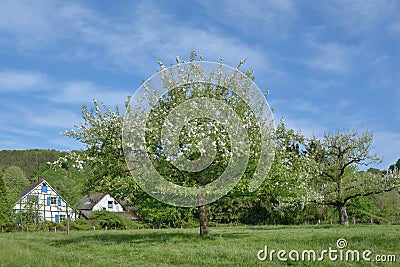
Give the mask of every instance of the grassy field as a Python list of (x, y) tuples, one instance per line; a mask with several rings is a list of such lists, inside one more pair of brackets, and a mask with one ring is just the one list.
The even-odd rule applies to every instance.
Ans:
[[(400, 225), (362, 225), (352, 226), (346, 229), (340, 226), (266, 226), (211, 228), (212, 234), (210, 238), (201, 238), (198, 234), (198, 229), (167, 229), (157, 230), (105, 231), (71, 232), (69, 236), (62, 232), (32, 233), (10, 233), (0, 234), (0, 266), (158, 266), (400, 266)], [(322, 250), (336, 249), (340, 251), (337, 247), (337, 241), (340, 237), (347, 241), (347, 247), (343, 248), (343, 260), (331, 261), (326, 253), (324, 261), (301, 261), (301, 253), (305, 250), (315, 250), (318, 258)], [(299, 261), (280, 261), (275, 253), (272, 260), (260, 261), (256, 254), (268, 246), (268, 254), (272, 250), (283, 250), (287, 251), (286, 258), (291, 250), (299, 250)], [(371, 255), (367, 255), (371, 262), (363, 261), (360, 253), (360, 262), (345, 261), (345, 254), (347, 250), (357, 250), (361, 253), (367, 250), (373, 251)], [(396, 263), (385, 263), (374, 261), (377, 254), (383, 256), (396, 255)], [(297, 254), (291, 254), (293, 258)], [(340, 256), (338, 251), (335, 255)], [(263, 257), (264, 253), (259, 256)]]

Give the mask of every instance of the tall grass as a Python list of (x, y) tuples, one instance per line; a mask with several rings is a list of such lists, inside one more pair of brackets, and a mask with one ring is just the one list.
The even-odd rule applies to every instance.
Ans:
[[(71, 232), (69, 236), (61, 232), (10, 233), (0, 234), (0, 266), (159, 266), (311, 266), (400, 266), (400, 225), (359, 225), (346, 228), (339, 226), (320, 226), (284, 226), (228, 227), (211, 229), (212, 236), (208, 238), (200, 238), (197, 229), (174, 229), (117, 231), (119, 230), (104, 231)], [(327, 256), (324, 262), (302, 261), (280, 261), (275, 257), (273, 261), (259, 261), (256, 254), (266, 246), (271, 250), (314, 250), (319, 251), (330, 248), (336, 249), (336, 241), (340, 238), (346, 239), (348, 244), (347, 249), (363, 251), (370, 249), (373, 253), (370, 258), (377, 254), (396, 254), (397, 263), (357, 262), (329, 261)]]

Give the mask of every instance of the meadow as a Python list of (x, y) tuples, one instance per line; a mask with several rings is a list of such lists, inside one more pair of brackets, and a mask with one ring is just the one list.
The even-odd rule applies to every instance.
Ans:
[[(64, 232), (44, 232), (6, 233), (0, 234), (0, 266), (159, 266), (400, 266), (400, 225), (351, 225), (348, 229), (338, 225), (307, 225), (303, 226), (256, 226), (222, 227), (212, 228), (210, 238), (199, 237), (198, 229), (165, 229), (121, 230), (71, 231), (69, 235)], [(330, 250), (337, 250), (337, 260), (332, 262), (326, 252), (323, 261), (303, 260), (291, 260), (288, 255), (291, 250), (298, 250), (301, 256), (302, 251), (316, 250), (318, 259), (322, 250)], [(356, 250), (360, 252), (360, 261), (345, 260), (345, 254), (347, 250)], [(266, 245), (268, 249), (268, 257), (271, 250), (277, 251), (272, 256), (272, 262), (269, 257), (264, 261), (259, 260), (257, 254), (263, 258)], [(337, 248), (337, 239), (345, 239), (348, 245), (342, 249)], [(277, 253), (280, 249), (286, 251), (282, 258), (286, 257), (287, 261), (278, 260)], [(368, 255), (369, 261), (362, 260), (361, 253), (368, 250), (372, 252)], [(382, 259), (393, 261), (395, 256), (396, 262), (385, 263), (376, 261), (377, 254)], [(339, 259), (342, 252), (343, 261)], [(290, 254), (294, 259), (296, 254)]]

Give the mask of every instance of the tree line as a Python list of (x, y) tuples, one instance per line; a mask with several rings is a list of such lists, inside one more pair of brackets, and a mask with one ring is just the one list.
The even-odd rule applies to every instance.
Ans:
[[(354, 130), (330, 133), (325, 133), (323, 137), (306, 137), (301, 132), (288, 129), (283, 119), (278, 123), (273, 135), (275, 149), (271, 168), (265, 180), (256, 191), (249, 190), (253, 176), (256, 172), (263, 150), (262, 125), (257, 122), (258, 118), (241, 96), (228, 88), (236, 86), (251, 98), (253, 71), (238, 72), (244, 62), (240, 62), (233, 76), (228, 79), (216, 71), (214, 79), (220, 79), (221, 85), (216, 86), (210, 83), (194, 83), (189, 79), (195, 75), (206, 76), (196, 64), (197, 55), (194, 51), (190, 57), (191, 65), (177, 59), (184, 81), (178, 81), (171, 78), (171, 71), (160, 62), (160, 78), (167, 91), (147, 114), (143, 107), (147, 104), (131, 105), (131, 98), (127, 99), (125, 109), (135, 115), (146, 114), (147, 118), (145, 125), (146, 154), (150, 155), (152, 166), (169, 181), (181, 186), (203, 187), (216, 179), (228, 165), (233, 154), (239, 154), (243, 151), (230, 142), (232, 138), (217, 120), (203, 117), (192, 119), (180, 131), (178, 141), (178, 154), (189, 160), (202, 158), (205, 135), (215, 151), (215, 157), (209, 168), (198, 172), (190, 172), (177, 168), (163, 150), (162, 127), (167, 123), (165, 115), (184, 102), (204, 98), (213, 98), (231, 107), (238, 115), (238, 121), (247, 131), (249, 146), (248, 160), (241, 179), (225, 196), (210, 204), (199, 204), (197, 208), (178, 207), (160, 202), (143, 191), (134, 178), (126, 163), (126, 145), (122, 140), (127, 138), (126, 122), (118, 106), (111, 109), (96, 99), (90, 107), (84, 105), (81, 110), (84, 123), (63, 134), (79, 141), (85, 146), (85, 150), (59, 154), (41, 173), (68, 200), (77, 205), (82, 194), (92, 192), (107, 192), (120, 200), (129, 200), (135, 205), (142, 220), (158, 227), (180, 227), (200, 225), (200, 235), (209, 235), (209, 224), (233, 223), (244, 224), (291, 224), (333, 222), (348, 226), (351, 221), (364, 222), (398, 222), (400, 217), (399, 172), (400, 160), (383, 171), (371, 168), (362, 172), (359, 166), (368, 166), (380, 162), (380, 158), (370, 152), (374, 136), (367, 131), (361, 132)], [(11, 170), (7, 168), (3, 172), (4, 190), (12, 190), (13, 186), (9, 179)], [(151, 94), (157, 90), (144, 82), (143, 87)], [(138, 154), (132, 160), (142, 160)], [(150, 100), (157, 95), (148, 95)], [(52, 155), (58, 154), (53, 150)]]

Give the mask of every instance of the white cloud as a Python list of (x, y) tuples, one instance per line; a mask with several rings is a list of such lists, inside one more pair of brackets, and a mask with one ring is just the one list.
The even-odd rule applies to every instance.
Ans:
[[(164, 59), (166, 64), (174, 63), (175, 55), (179, 54), (186, 58), (191, 50), (195, 50), (205, 53), (206, 59), (218, 61), (222, 56), (227, 64), (237, 64), (244, 56), (249, 58), (249, 65), (255, 68), (269, 68), (269, 60), (260, 47), (244, 42), (240, 37), (223, 32), (214, 27), (210, 27), (206, 25), (197, 25), (192, 22), (182, 20), (177, 16), (171, 16), (160, 9), (160, 4), (156, 2), (136, 2), (131, 16), (119, 20), (107, 17), (93, 9), (89, 9), (82, 4), (45, 4), (36, 5), (31, 9), (32, 4), (21, 2), (15, 4), (9, 4), (5, 7), (10, 18), (4, 18), (0, 24), (0, 28), (18, 40), (21, 50), (41, 49), (45, 46), (50, 46), (62, 42), (64, 49), (55, 51), (49, 49), (47, 52), (50, 57), (56, 57), (62, 60), (89, 60), (98, 67), (103, 68), (115, 67), (120, 70), (131, 72), (135, 70), (144, 73), (150, 69), (157, 69), (157, 59)], [(267, 5), (278, 10), (291, 9), (282, 3), (278, 5)], [(248, 7), (257, 10), (257, 6), (247, 7), (241, 4), (244, 13)], [(233, 13), (227, 16), (227, 20), (233, 22), (232, 16), (237, 16)], [(262, 19), (263, 15), (259, 13), (258, 19)], [(14, 27), (8, 24), (15, 21)], [(154, 74), (146, 72), (146, 76)], [(230, 2), (231, 7), (236, 6)], [(224, 7), (230, 3), (224, 3)], [(22, 19), (17, 23), (18, 18)]]
[(399, 3), (400, 2), (387, 0), (378, 1), (370, 0), (358, 0), (348, 1), (340, 0), (338, 1), (332, 1), (328, 2), (323, 9), (327, 16), (335, 19), (336, 26), (341, 26), (341, 30), (350, 36), (365, 36), (370, 35), (377, 30), (380, 31), (387, 29), (381, 27), (393, 19), (398, 17)]
[(398, 22), (395, 22), (391, 25), (389, 26), (388, 30), (390, 34), (396, 37), (398, 37), (400, 33), (400, 21), (396, 21)]
[(72, 82), (63, 83), (59, 85), (59, 90), (51, 92), (47, 97), (50, 101), (56, 104), (79, 104), (79, 105), (92, 103), (93, 99), (96, 99), (102, 102), (111, 107), (118, 104), (122, 108), (129, 95), (133, 93), (120, 90), (116, 90), (113, 88), (104, 88), (89, 81), (70, 81)]
[(60, 29), (58, 19), (57, 20), (58, 8), (55, 1), (39, 1), (33, 4), (29, 1), (6, 1), (2, 3), (0, 21), (0, 31), (10, 36), (13, 40), (13, 45), (16, 45), (16, 49), (37, 49), (55, 39), (62, 37), (63, 33)]
[(209, 15), (211, 19), (215, 20), (222, 24), (231, 28), (239, 29), (241, 34), (257, 38), (262, 38), (265, 36), (274, 36), (274, 38), (285, 38), (289, 37), (290, 28), (293, 26), (292, 22), (295, 21), (298, 15), (292, 1), (285, 0), (279, 1), (237, 1), (227, 0), (225, 1), (199, 1), (203, 6), (205, 13)]
[(375, 131), (374, 134), (374, 138), (372, 151), (377, 154), (378, 157), (383, 157), (383, 163), (378, 167), (382, 169), (387, 169), (390, 165), (395, 163), (400, 157), (400, 133), (396, 132), (384, 131)]
[(83, 120), (79, 114), (79, 111), (76, 112), (72, 112), (68, 110), (56, 108), (47, 108), (39, 111), (40, 113), (33, 112), (27, 116), (28, 121), (33, 125), (40, 129), (51, 128), (57, 128), (61, 130), (68, 129), (72, 128), (75, 124), (79, 124), (79, 122)]
[(318, 43), (314, 41), (311, 45), (313, 49), (314, 55), (306, 64), (317, 70), (332, 72), (339, 74), (344, 74), (351, 70), (352, 66), (353, 57), (355, 56), (356, 52), (355, 48), (350, 46), (334, 42), (324, 43)]
[(48, 82), (46, 76), (40, 73), (31, 72), (27, 71), (22, 71), (8, 70), (6, 71), (0, 71), (0, 92), (15, 92), (30, 91), (34, 90), (35, 91), (42, 90), (47, 86)]

